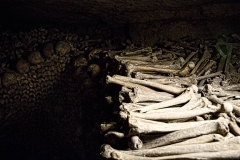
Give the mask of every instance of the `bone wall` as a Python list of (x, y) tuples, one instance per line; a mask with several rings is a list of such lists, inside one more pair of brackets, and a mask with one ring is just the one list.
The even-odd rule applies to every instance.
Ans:
[[(1, 127), (0, 132), (0, 140), (3, 147), (0, 154), (1, 159), (9, 158), (14, 159), (22, 158), (27, 159), (57, 158), (88, 159), (99, 157), (98, 147), (92, 147), (100, 145), (98, 125), (100, 114), (103, 109), (104, 102), (101, 95), (103, 94), (103, 79), (101, 79), (105, 65), (105, 61), (92, 60), (88, 58), (88, 53), (95, 48), (112, 48), (107, 40), (101, 39), (96, 35), (92, 38), (76, 33), (72, 33), (68, 30), (53, 28), (47, 29), (41, 28), (38, 28), (27, 31), (16, 32), (6, 31), (2, 31), (0, 43), (1, 48), (0, 89), (0, 123)], [(98, 30), (107, 36), (106, 30)], [(92, 139), (89, 141), (82, 139)]]
[[(50, 29), (38, 28), (26, 31), (15, 32), (11, 31), (2, 31), (1, 34), (1, 75), (0, 103), (1, 119), (0, 140), (4, 147), (1, 155), (3, 159), (8, 158), (15, 159), (20, 157), (34, 159), (52, 158), (93, 159), (99, 159), (99, 148), (102, 143), (102, 138), (99, 133), (100, 131), (100, 122), (116, 121), (116, 117), (112, 117), (112, 106), (106, 103), (104, 97), (118, 94), (119, 88), (109, 85), (105, 85), (105, 79), (107, 74), (114, 74), (118, 70), (118, 64), (111, 58), (111, 52), (125, 49), (129, 50), (139, 48), (141, 44), (134, 44), (128, 39), (121, 37), (113, 37), (109, 28), (102, 26), (97, 29), (91, 28), (91, 36), (86, 35), (66, 29), (48, 28)], [(192, 47), (199, 46), (204, 46), (199, 44), (200, 40), (193, 40), (189, 43)], [(207, 40), (203, 44), (207, 43), (214, 48), (215, 41), (212, 42)], [(237, 43), (240, 38), (236, 35), (232, 37)], [(176, 42), (164, 41), (164, 43), (174, 43)], [(239, 61), (232, 61), (235, 65)], [(211, 54), (215, 51), (211, 49)], [(230, 37), (228, 40), (232, 41)]]

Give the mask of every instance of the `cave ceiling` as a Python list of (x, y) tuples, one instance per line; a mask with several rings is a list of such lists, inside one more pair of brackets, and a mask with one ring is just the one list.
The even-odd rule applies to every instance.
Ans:
[(240, 2), (235, 0), (230, 0), (226, 1), (220, 0), (153, 0), (144, 1), (130, 0), (79, 0), (11, 0), (5, 0), (1, 5), (1, 19), (2, 23), (21, 24), (22, 22), (45, 23), (80, 24), (94, 24), (102, 22), (112, 25), (119, 25), (127, 23), (143, 23), (151, 21), (156, 21), (176, 19), (200, 19), (229, 17), (229, 16), (240, 19), (239, 12)]

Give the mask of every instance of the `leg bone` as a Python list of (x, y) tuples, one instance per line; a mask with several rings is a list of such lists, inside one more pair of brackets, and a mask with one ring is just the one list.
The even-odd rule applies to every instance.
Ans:
[(193, 93), (196, 93), (197, 91), (197, 87), (193, 85), (193, 86), (188, 88), (188, 90), (182, 94), (175, 98), (170, 100), (165, 101), (155, 104), (144, 107), (139, 110), (142, 112), (147, 112), (151, 110), (154, 110), (167, 107), (172, 106), (179, 104), (185, 103), (189, 101), (192, 97)]
[(147, 81), (143, 80), (141, 80), (133, 78), (132, 78), (118, 75), (114, 75), (113, 78), (126, 82), (135, 83), (137, 84), (146, 86), (151, 87), (158, 89), (160, 89), (169, 93), (178, 94), (182, 93), (185, 89), (185, 88), (174, 87), (172, 86), (164, 85), (157, 83)]
[(224, 136), (229, 132), (228, 124), (229, 122), (228, 120), (222, 117), (221, 116), (218, 120), (220, 121), (215, 121), (211, 123), (208, 123), (204, 124), (191, 128), (181, 130), (173, 132), (158, 138), (150, 142), (144, 144), (142, 148), (142, 149), (153, 148), (157, 147), (171, 144), (179, 142), (184, 140), (188, 138), (191, 138), (203, 135), (214, 133), (218, 133)]
[(162, 133), (171, 132), (184, 129), (195, 127), (204, 124), (208, 123), (212, 123), (215, 121), (219, 121), (217, 120), (211, 120), (192, 122), (188, 122), (170, 123), (160, 122), (149, 120), (133, 117), (129, 117), (128, 122), (129, 129), (128, 134), (129, 135), (147, 134), (152, 133)]

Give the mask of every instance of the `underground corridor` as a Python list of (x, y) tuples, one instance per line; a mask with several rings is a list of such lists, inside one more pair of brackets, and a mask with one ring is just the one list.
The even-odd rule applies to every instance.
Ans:
[(192, 1), (168, 0), (132, 1), (120, 0), (111, 1), (97, 0), (51, 0), (47, 1), (37, 0), (32, 1), (22, 0), (4, 0), (0, 6), (0, 160), (18, 160), (47, 159), (58, 160), (73, 159), (88, 160), (121, 159), (125, 160), (176, 159), (240, 159), (240, 153), (240, 13), (240, 2), (236, 0), (223, 1), (211, 0), (196, 0)]

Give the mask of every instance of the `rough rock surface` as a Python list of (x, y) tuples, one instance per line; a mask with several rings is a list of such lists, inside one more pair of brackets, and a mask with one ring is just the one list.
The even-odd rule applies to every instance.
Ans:
[[(194, 19), (211, 18), (233, 16), (237, 16), (239, 12), (239, 2), (235, 0), (226, 1), (208, 0), (195, 0), (191, 1), (183, 0), (164, 0), (136, 1), (132, 1), (120, 0), (110, 1), (100, 0), (96, 1), (92, 0), (87, 1), (65, 0), (56, 0), (46, 1), (36, 0), (32, 1), (18, 0), (8, 1), (2, 6), (5, 6), (5, 10), (2, 12), (11, 13), (19, 13), (16, 15), (12, 15), (13, 17), (19, 16), (21, 17), (38, 19), (44, 21), (52, 20), (56, 21), (78, 23), (84, 23), (88, 22), (92, 23), (94, 19), (98, 21), (103, 21), (114, 24), (118, 23), (135, 22), (146, 22), (158, 20), (169, 19), (187, 19), (185, 18)], [(12, 18), (10, 14), (5, 14), (5, 18), (6, 17)]]
[(65, 0), (54, 0), (48, 1), (36, 0), (32, 1), (20, 0), (15, 0), (11, 1), (5, 1), (1, 3), (0, 12), (2, 25), (0, 27), (17, 26), (17, 27), (21, 26), (28, 27), (34, 25), (42, 26), (71, 25), (76, 27), (85, 34), (90, 30), (92, 26), (102, 24), (109, 26), (113, 32), (111, 36), (115, 37), (119, 35), (123, 32), (133, 41), (145, 44), (153, 44), (156, 39), (168, 38), (173, 40), (187, 36), (202, 37), (213, 36), (217, 36), (221, 34), (238, 33), (240, 14), (240, 2), (235, 0), (226, 1), (208, 0), (196, 0), (192, 1), (182, 0), (168, 0), (132, 1), (121, 0), (109, 1), (100, 0), (96, 1), (92, 0), (87, 1)]

